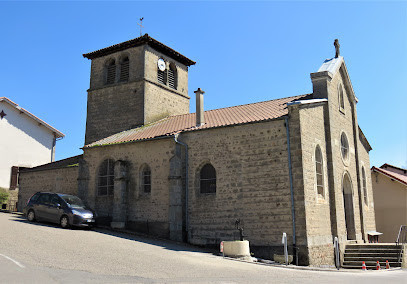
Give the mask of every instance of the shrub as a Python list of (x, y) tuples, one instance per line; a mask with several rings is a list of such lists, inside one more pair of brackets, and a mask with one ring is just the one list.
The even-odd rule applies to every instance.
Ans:
[(7, 190), (5, 188), (1, 188), (0, 186), (0, 204), (3, 204), (7, 202), (9, 194)]

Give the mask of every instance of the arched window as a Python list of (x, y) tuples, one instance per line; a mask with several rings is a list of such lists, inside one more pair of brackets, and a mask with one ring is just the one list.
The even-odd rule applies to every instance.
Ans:
[(120, 66), (120, 82), (127, 82), (129, 78), (129, 59), (126, 55), (121, 61)]
[(151, 170), (149, 166), (147, 165), (146, 165), (142, 168), (141, 177), (141, 186), (144, 193), (150, 193), (151, 191)]
[(366, 177), (365, 169), (362, 165), (362, 186), (364, 201), (366, 205), (368, 204), (367, 195)]
[(344, 161), (347, 161), (349, 157), (349, 145), (347, 137), (345, 133), (343, 132), (341, 135), (341, 151), (342, 157)]
[(113, 195), (114, 183), (114, 161), (110, 159), (108, 159), (103, 161), (99, 168), (98, 177), (98, 195), (101, 196), (109, 195)]
[(167, 71), (165, 62), (161, 57), (158, 61), (157, 68), (157, 79), (159, 83), (166, 84), (167, 80)]
[(200, 171), (200, 193), (216, 193), (216, 172), (214, 167), (210, 164), (205, 164)]
[(168, 72), (168, 81), (169, 87), (174, 88), (172, 89), (177, 89), (177, 71), (176, 67), (174, 63), (171, 63)]
[(106, 78), (106, 84), (111, 84), (115, 83), (116, 79), (116, 67), (115, 60), (110, 60), (107, 65)]
[(344, 110), (344, 95), (343, 88), (341, 84), (340, 83), (338, 87), (339, 101), (339, 105), (341, 110)]
[(318, 196), (324, 198), (324, 185), (323, 166), (323, 159), (321, 150), (318, 144), (315, 150), (315, 157), (316, 177), (316, 184)]

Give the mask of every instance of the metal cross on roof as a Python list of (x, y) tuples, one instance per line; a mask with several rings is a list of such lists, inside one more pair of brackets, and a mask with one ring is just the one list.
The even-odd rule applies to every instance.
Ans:
[(3, 119), (6, 115), (6, 113), (4, 113), (3, 109), (0, 113), (0, 118)]
[(145, 26), (142, 26), (142, 22), (144, 18), (145, 17), (140, 18), (140, 23), (137, 24), (140, 26), (140, 36), (142, 36), (142, 28)]
[(335, 58), (338, 58), (340, 55), (340, 46), (338, 38), (337, 40), (336, 38), (334, 42), (335, 50)]

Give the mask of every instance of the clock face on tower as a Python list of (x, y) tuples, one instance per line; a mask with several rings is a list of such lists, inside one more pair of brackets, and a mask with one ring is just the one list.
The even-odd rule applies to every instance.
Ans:
[(164, 60), (160, 58), (157, 63), (158, 67), (160, 71), (164, 71), (166, 66), (165, 62)]

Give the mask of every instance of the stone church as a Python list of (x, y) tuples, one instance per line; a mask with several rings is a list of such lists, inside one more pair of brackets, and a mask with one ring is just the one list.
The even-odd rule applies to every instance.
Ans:
[(324, 61), (317, 72), (311, 73), (313, 93), (207, 111), (203, 109), (204, 91), (200, 89), (194, 91), (196, 98), (196, 113), (189, 113), (188, 70), (195, 62), (146, 34), (138, 38), (82, 55), (91, 61), (90, 87), (88, 91), (86, 133), (83, 155), (21, 171), (19, 180), (21, 205), (36, 191), (43, 190), (75, 193), (97, 211), (99, 223), (116, 228), (123, 228), (201, 246), (218, 246), (221, 241), (239, 239), (239, 232), (236, 228), (236, 220), (240, 220), (241, 226), (255, 256), (272, 259), (274, 254), (282, 251), (281, 239), (283, 232), (287, 233), (291, 251), (302, 265), (334, 265), (333, 237), (338, 237), (341, 249), (349, 242), (367, 242), (367, 232), (375, 229), (374, 208), (370, 173), (369, 152), (371, 148), (358, 124), (356, 107), (357, 101), (343, 57), (339, 56), (339, 48), (335, 57)]

